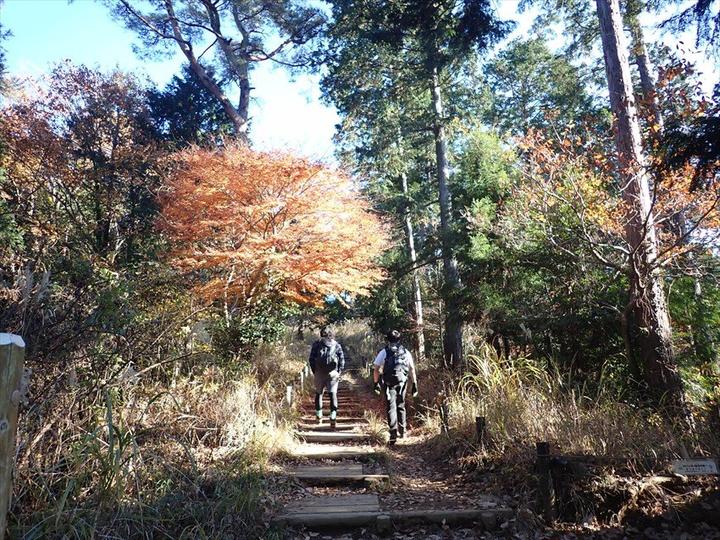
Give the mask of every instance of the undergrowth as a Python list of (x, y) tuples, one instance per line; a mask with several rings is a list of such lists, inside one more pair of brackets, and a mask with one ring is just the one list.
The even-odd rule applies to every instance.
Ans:
[[(677, 516), (678, 510), (670, 507), (668, 490), (653, 481), (667, 471), (669, 462), (686, 452), (692, 455), (712, 455), (720, 445), (717, 429), (712, 429), (715, 404), (693, 410), (699, 429), (691, 436), (683, 424), (674, 424), (660, 411), (641, 402), (619, 400), (613, 385), (601, 381), (593, 386), (576, 384), (564, 377), (548, 363), (521, 356), (510, 359), (499, 357), (491, 347), (482, 347), (469, 358), (466, 372), (458, 379), (447, 373), (429, 372), (421, 374), (421, 397), (424, 403), (423, 430), (428, 437), (427, 444), (437, 459), (453, 456), (456, 466), (479, 473), (496, 489), (516, 494), (520, 504), (535, 507), (534, 463), (536, 458), (535, 442), (548, 441), (555, 454), (613, 458), (611, 466), (562, 465), (563, 487), (556, 494), (559, 517), (572, 521), (593, 519), (595, 523), (617, 524), (626, 519), (649, 519), (655, 511)], [(476, 435), (476, 417), (485, 417), (486, 429), (482, 445)], [(689, 499), (695, 489), (691, 484), (683, 491), (675, 482), (676, 495), (684, 501)], [(443, 430), (440, 409), (443, 402), (448, 406), (447, 431)], [(660, 492), (663, 504), (649, 504), (644, 496)]]
[[(425, 375), (431, 381), (421, 381), (421, 388), (441, 389), (440, 396), (423, 395), (429, 405), (425, 414), (425, 429), (436, 434), (440, 429), (439, 403), (444, 397), (449, 407), (449, 433), (435, 441), (443, 449), (456, 448), (469, 463), (496, 458), (508, 463), (527, 464), (534, 460), (535, 441), (548, 441), (557, 452), (564, 454), (589, 454), (599, 456), (625, 457), (629, 460), (668, 459), (677, 456), (687, 448), (701, 453), (717, 446), (717, 436), (709, 432), (699, 433), (695, 441), (695, 447), (689, 447), (686, 430), (677, 427), (658, 411), (635, 402), (623, 402), (601, 383), (595, 388), (573, 384), (547, 363), (520, 356), (509, 359), (499, 357), (489, 345), (469, 357), (466, 373), (457, 380), (444, 376)], [(475, 441), (475, 417), (485, 417), (487, 428), (484, 447), (480, 448)]]
[(19, 458), (10, 521), (10, 538), (214, 538), (232, 535), (238, 538), (273, 537), (263, 524), (266, 468), (269, 457), (292, 440), (283, 417), (284, 409), (278, 406), (281, 398), (272, 384), (258, 385), (257, 370), (265, 369), (261, 360), (255, 369), (238, 374), (212, 366), (175, 379), (170, 383), (129, 376), (93, 392), (79, 388), (66, 388), (54, 396), (52, 410), (28, 412), (21, 423)]
[[(13, 502), (9, 518), (11, 538), (37, 539), (44, 538), (272, 538), (279, 533), (268, 527), (268, 518), (285, 480), (274, 474), (272, 459), (293, 446), (292, 427), (296, 414), (283, 405), (286, 384), (293, 382), (304, 365), (314, 336), (308, 333), (300, 339), (288, 329), (280, 344), (260, 343), (250, 361), (234, 362), (212, 355), (202, 343), (180, 363), (159, 361), (149, 369), (110, 369), (102, 375), (78, 368), (62, 373), (41, 373), (35, 384), (45, 390), (21, 416)], [(374, 337), (363, 322), (349, 322), (337, 329), (349, 360), (357, 360), (375, 348)]]

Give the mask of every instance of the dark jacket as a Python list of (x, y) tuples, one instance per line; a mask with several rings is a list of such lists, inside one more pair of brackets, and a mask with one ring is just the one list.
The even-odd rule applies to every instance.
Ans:
[(338, 342), (334, 341), (335, 350), (332, 359), (326, 364), (321, 358), (321, 352), (324, 347), (326, 347), (323, 340), (317, 340), (312, 344), (309, 360), (310, 367), (313, 373), (315, 373), (316, 369), (321, 372), (329, 373), (334, 370), (341, 372), (344, 370), (345, 364), (345, 359), (342, 347)]

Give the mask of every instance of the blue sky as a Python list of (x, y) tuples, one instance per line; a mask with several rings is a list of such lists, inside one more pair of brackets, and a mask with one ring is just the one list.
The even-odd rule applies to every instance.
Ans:
[[(13, 35), (6, 43), (8, 68), (12, 75), (38, 75), (46, 71), (51, 64), (66, 59), (79, 63), (109, 69), (116, 67), (147, 77), (162, 87), (179, 70), (184, 59), (179, 51), (173, 58), (155, 62), (138, 59), (131, 48), (135, 40), (134, 34), (124, 29), (120, 23), (112, 20), (106, 7), (94, 0), (74, 0), (71, 4), (65, 0), (7, 0), (0, 6), (0, 19)], [(256, 147), (267, 149), (283, 148), (293, 150), (310, 157), (332, 161), (334, 127), (338, 120), (335, 110), (321, 103), (317, 76), (301, 75), (293, 79), (281, 68), (275, 68), (269, 63), (263, 63), (253, 74), (254, 99), (251, 105), (252, 126), (251, 135)], [(531, 14), (516, 15), (517, 0), (496, 0), (500, 17), (521, 19), (514, 35), (525, 35), (532, 19)], [(687, 45), (685, 54), (691, 57), (705, 74), (705, 89), (710, 92), (719, 75), (714, 65)], [(673, 44), (678, 40), (651, 31), (647, 34)], [(693, 44), (693, 38), (689, 35), (679, 37), (685, 44)], [(654, 19), (648, 18), (649, 25)]]
[[(161, 86), (180, 70), (184, 57), (178, 52), (173, 58), (155, 62), (138, 59), (131, 48), (136, 38), (110, 17), (107, 8), (93, 0), (76, 0), (69, 4), (66, 0), (8, 0), (0, 7), (2, 24), (14, 34), (6, 42), (8, 69), (13, 76), (38, 75), (46, 71), (51, 64), (69, 58), (75, 63), (110, 69), (117, 67), (149, 78)], [(251, 105), (252, 127), (251, 134), (256, 147), (267, 149), (281, 148), (293, 150), (314, 158), (332, 161), (332, 138), (338, 118), (334, 110), (321, 103), (317, 76), (300, 75), (293, 80), (283, 69), (264, 63), (253, 73), (254, 99)]]

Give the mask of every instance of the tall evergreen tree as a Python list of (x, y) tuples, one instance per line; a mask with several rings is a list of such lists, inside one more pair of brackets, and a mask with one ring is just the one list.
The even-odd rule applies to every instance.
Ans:
[(485, 68), (487, 83), (492, 90), (493, 98), (488, 120), (493, 125), (514, 134), (523, 133), (530, 128), (543, 129), (552, 127), (560, 131), (565, 127), (597, 112), (588, 89), (590, 76), (585, 69), (574, 66), (565, 56), (550, 51), (544, 38), (532, 38), (528, 40), (515, 40), (497, 55)]
[(632, 85), (619, 5), (618, 0), (597, 0), (597, 11), (600, 25), (611, 107), (614, 115), (618, 164), (623, 196), (627, 204), (625, 234), (629, 249), (630, 310), (635, 323), (641, 330), (637, 336), (642, 357), (644, 375), (651, 389), (669, 398), (675, 407), (684, 408), (683, 384), (678, 371), (672, 344), (672, 333), (660, 271), (656, 263), (658, 249), (646, 158), (644, 154)]
[(152, 117), (160, 136), (177, 147), (189, 145), (206, 143), (221, 135), (232, 131), (232, 124), (221, 104), (206, 92), (200, 81), (190, 67), (185, 66), (181, 75), (175, 75), (163, 90), (150, 89), (148, 99)]
[(450, 171), (447, 132), (447, 125), (452, 116), (445, 103), (448, 83), (454, 73), (458, 72), (474, 53), (487, 47), (505, 33), (507, 26), (495, 18), (487, 0), (402, 0), (390, 3), (373, 0), (367, 1), (340, 0), (331, 2), (334, 22), (330, 32), (331, 72), (367, 44), (382, 46), (383, 54), (394, 63), (402, 91), (428, 95), (426, 113), (422, 116), (421, 127), (432, 134), (435, 158), (435, 173), (440, 211), (440, 234), (444, 280), (445, 317), (443, 343), (445, 363), (461, 369), (464, 364), (462, 339), (461, 284), (457, 261), (452, 244), (452, 211), (449, 185)]

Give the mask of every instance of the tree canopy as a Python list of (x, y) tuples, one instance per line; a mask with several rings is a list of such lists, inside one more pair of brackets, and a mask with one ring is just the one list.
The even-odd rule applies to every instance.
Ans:
[(255, 152), (240, 144), (229, 143), (222, 150), (189, 149), (171, 157), (179, 166), (171, 177), (162, 204), (165, 229), (177, 246), (173, 256), (177, 265), (186, 270), (201, 271), (199, 290), (204, 297), (213, 300), (223, 299), (231, 304), (255, 303), (273, 293), (295, 302), (321, 304), (327, 296), (366, 294), (384, 276), (374, 262), (387, 243), (386, 233), (381, 220), (375, 215), (344, 174), (290, 155)]

